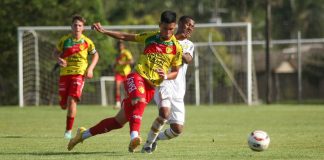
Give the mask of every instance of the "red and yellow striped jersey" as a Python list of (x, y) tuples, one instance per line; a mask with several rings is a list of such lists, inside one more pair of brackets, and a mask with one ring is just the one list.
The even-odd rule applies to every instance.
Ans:
[(81, 74), (79, 75), (84, 75), (88, 65), (88, 59), (87, 61), (88, 54), (95, 54), (96, 52), (94, 43), (87, 37), (83, 35), (81, 37), (79, 40), (74, 39), (72, 35), (68, 33), (68, 35), (63, 36), (58, 42), (56, 46), (57, 50), (61, 53), (61, 58), (64, 58), (67, 62), (67, 66), (65, 67), (61, 67), (60, 70), (60, 75), (76, 75)]
[(158, 69), (163, 69), (165, 73), (168, 73), (169, 68), (172, 66), (180, 66), (182, 63), (182, 50), (181, 46), (173, 35), (170, 40), (165, 41), (161, 40), (159, 32), (146, 32), (148, 33), (143, 33), (135, 35), (135, 41), (139, 42), (143, 42), (145, 44), (144, 53), (140, 54), (139, 59), (136, 66), (135, 65), (135, 70), (144, 78), (150, 81), (153, 85), (158, 86), (163, 80), (156, 71)]
[(126, 62), (127, 62), (133, 59), (132, 56), (131, 52), (129, 50), (125, 49), (124, 49), (120, 51), (121, 52), (117, 54), (115, 60), (115, 66), (114, 70), (115, 72), (125, 76), (129, 74), (131, 72), (131, 68), (130, 64), (118, 64), (119, 61)]

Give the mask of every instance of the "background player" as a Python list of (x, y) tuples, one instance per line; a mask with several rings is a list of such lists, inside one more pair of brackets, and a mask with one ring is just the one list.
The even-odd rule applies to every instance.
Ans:
[[(77, 104), (81, 97), (85, 78), (93, 78), (93, 71), (97, 63), (99, 58), (99, 54), (97, 52), (93, 43), (89, 38), (82, 34), (84, 30), (84, 25), (86, 21), (84, 18), (78, 15), (74, 15), (72, 19), (72, 26), (71, 24), (72, 33), (64, 36), (59, 40), (56, 47), (54, 51), (54, 56), (60, 66), (59, 92), (60, 98), (60, 105), (63, 110), (67, 109), (66, 126), (66, 130), (64, 135), (66, 139), (71, 139), (71, 134), (75, 116), (76, 116), (76, 110)], [(92, 55), (92, 59), (91, 63), (88, 68), (88, 59), (87, 61), (88, 54)]]
[[(142, 150), (143, 153), (149, 153), (153, 152), (156, 148), (156, 140), (166, 140), (171, 139), (176, 137), (182, 133), (185, 117), (185, 113), (184, 98), (186, 86), (186, 73), (188, 65), (192, 60), (193, 56), (194, 46), (192, 42), (188, 39), (191, 35), (194, 29), (195, 22), (191, 17), (187, 16), (182, 16), (178, 22), (178, 29), (175, 35), (181, 45), (183, 49), (183, 64), (180, 68), (177, 76), (175, 80), (167, 80), (162, 83), (161, 86), (156, 88), (156, 92), (154, 96), (154, 99), (157, 104), (159, 108), (159, 115), (154, 121), (148, 134), (147, 140)], [(160, 132), (167, 121), (170, 123), (170, 128), (166, 129), (164, 132)]]
[[(128, 75), (125, 84), (125, 90), (128, 96), (123, 100), (122, 107), (115, 117), (106, 118), (94, 126), (87, 130), (81, 127), (78, 131), (76, 136), (72, 139), (70, 141), (68, 145), (68, 150), (72, 150), (75, 145), (92, 136), (108, 132), (112, 130), (122, 128), (125, 123), (129, 122), (130, 130), (130, 137), (129, 152), (134, 152), (137, 146), (141, 144), (140, 129), (143, 113), (146, 106), (154, 96), (154, 87), (159, 85), (165, 79), (173, 79), (177, 76), (179, 67), (182, 62), (182, 49), (174, 35), (174, 31), (176, 27), (176, 13), (169, 11), (164, 11), (161, 15), (159, 26), (160, 32), (152, 32), (137, 34), (124, 33), (116, 31), (106, 30), (98, 23), (93, 24), (93, 28), (99, 32), (111, 37), (127, 41), (143, 42), (145, 45), (143, 53), (140, 55), (136, 65), (134, 71)], [(171, 72), (167, 72), (171, 66)]]
[(131, 71), (131, 64), (133, 64), (133, 58), (131, 53), (126, 47), (123, 41), (121, 40), (120, 40), (117, 42), (118, 54), (116, 55), (114, 68), (115, 76), (115, 99), (116, 103), (114, 107), (114, 109), (120, 109), (121, 105), (121, 87), (125, 80), (126, 80), (127, 76)]

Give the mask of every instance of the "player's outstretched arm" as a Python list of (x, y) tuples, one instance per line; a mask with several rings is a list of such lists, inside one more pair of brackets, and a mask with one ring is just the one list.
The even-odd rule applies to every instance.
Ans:
[(105, 30), (98, 21), (97, 23), (94, 23), (91, 28), (95, 30), (108, 36), (113, 37), (113, 38), (122, 40), (127, 41), (135, 41), (135, 34), (128, 33), (116, 31), (109, 30)]

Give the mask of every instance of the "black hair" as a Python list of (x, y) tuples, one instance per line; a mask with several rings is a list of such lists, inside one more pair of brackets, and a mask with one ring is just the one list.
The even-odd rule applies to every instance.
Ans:
[(116, 44), (117, 48), (118, 47), (122, 44), (124, 44), (123, 40), (118, 40)]
[(163, 23), (168, 23), (166, 24), (172, 23), (176, 23), (176, 19), (177, 17), (175, 12), (171, 11), (167, 11), (169, 10), (165, 11), (161, 14), (160, 22)]
[(184, 15), (185, 16), (181, 16), (179, 19), (179, 22), (187, 22), (188, 20), (192, 20), (194, 19), (190, 16)]

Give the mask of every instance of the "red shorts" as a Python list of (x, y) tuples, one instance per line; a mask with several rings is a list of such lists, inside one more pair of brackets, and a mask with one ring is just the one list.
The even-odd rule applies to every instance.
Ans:
[(154, 95), (155, 88), (148, 83), (145, 79), (136, 72), (135, 72), (128, 74), (126, 81), (124, 82), (125, 90), (128, 96), (128, 98), (132, 99), (137, 98), (145, 98), (147, 103), (149, 103), (152, 99)]
[(83, 75), (68, 75), (64, 76), (60, 76), (59, 83), (59, 88), (60, 102), (60, 106), (64, 109), (66, 109), (68, 96), (74, 97), (75, 98), (79, 101), (82, 94), (82, 90), (84, 86), (84, 79), (85, 79)]
[(119, 81), (124, 82), (127, 78), (127, 76), (119, 74), (120, 73), (115, 73), (115, 77), (114, 75), (115, 79), (115, 81)]
[[(133, 72), (135, 73), (132, 73), (127, 76), (127, 80), (124, 82), (125, 90), (128, 96), (128, 97), (123, 100), (123, 103), (125, 114), (127, 118), (129, 122), (132, 117), (134, 118), (135, 117), (141, 119), (142, 116), (144, 112), (146, 105), (151, 101), (154, 96), (155, 88), (148, 83), (145, 79), (138, 74), (139, 73)], [(137, 102), (142, 104), (139, 105), (135, 105), (137, 104), (132, 105), (132, 100), (136, 98), (145, 98), (147, 102)], [(132, 131), (132, 127), (130, 123), (131, 129)]]

